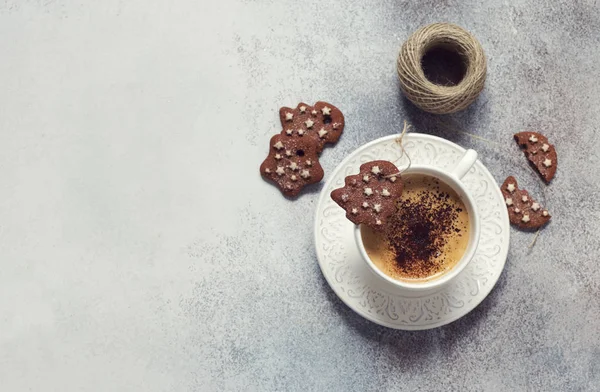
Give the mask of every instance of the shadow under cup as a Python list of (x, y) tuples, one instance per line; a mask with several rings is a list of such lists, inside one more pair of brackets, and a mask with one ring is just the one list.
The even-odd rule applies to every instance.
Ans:
[(391, 277), (378, 268), (368, 255), (362, 239), (361, 229), (362, 225), (355, 227), (355, 239), (360, 252), (363, 258), (375, 274), (397, 287), (414, 291), (421, 290), (429, 290), (443, 286), (457, 276), (468, 264), (473, 259), (479, 241), (480, 231), (480, 226), (479, 215), (477, 211), (475, 201), (468, 192), (457, 174), (451, 172), (447, 172), (427, 166), (417, 165), (413, 165), (403, 174), (408, 175), (418, 175), (429, 176), (437, 179), (451, 188), (463, 203), (468, 213), (469, 229), (469, 238), (467, 246), (461, 258), (454, 266), (444, 273), (434, 278), (417, 281), (400, 280)]

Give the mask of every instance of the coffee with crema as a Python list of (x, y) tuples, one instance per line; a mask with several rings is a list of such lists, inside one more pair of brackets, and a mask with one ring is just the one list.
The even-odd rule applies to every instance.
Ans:
[(439, 277), (453, 268), (461, 259), (469, 243), (470, 232), (469, 215), (462, 200), (453, 189), (438, 179), (427, 175), (414, 174), (404, 176), (405, 189), (398, 203), (398, 210), (391, 218), (386, 228), (382, 231), (377, 231), (361, 226), (361, 235), (366, 252), (376, 267), (393, 279), (417, 283), (431, 280)]

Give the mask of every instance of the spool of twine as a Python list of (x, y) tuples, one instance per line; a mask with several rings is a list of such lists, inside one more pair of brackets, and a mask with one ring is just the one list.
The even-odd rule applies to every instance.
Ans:
[[(483, 49), (478, 41), (471, 33), (456, 25), (445, 23), (435, 23), (421, 28), (414, 32), (402, 46), (397, 62), (397, 69), (400, 80), (401, 89), (408, 99), (425, 111), (437, 114), (453, 113), (465, 109), (474, 101), (483, 89), (486, 77), (486, 60)], [(444, 79), (444, 73), (450, 75)]]

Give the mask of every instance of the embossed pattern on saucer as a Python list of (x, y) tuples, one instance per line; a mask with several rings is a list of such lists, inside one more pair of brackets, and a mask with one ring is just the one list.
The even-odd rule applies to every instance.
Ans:
[[(342, 186), (347, 175), (358, 173), (360, 164), (377, 159), (389, 160), (396, 163), (398, 167), (405, 167), (408, 163), (406, 156), (400, 159), (401, 151), (395, 142), (396, 134), (370, 142), (351, 153), (334, 171), (322, 190), (316, 210), (315, 223), (315, 247), (320, 267), (328, 283), (343, 302), (360, 315), (378, 324), (392, 328), (410, 330), (420, 330), (438, 327), (449, 323), (465, 315), (477, 306), (490, 292), (500, 276), (507, 257), (509, 245), (509, 221), (503, 198), (495, 180), (479, 160), (462, 180), (474, 198), (481, 216), (482, 231), (480, 241), (474, 259), (456, 279), (440, 290), (422, 294), (406, 293), (377, 277), (368, 267), (359, 253), (353, 235), (353, 224), (345, 218), (345, 213), (329, 196), (332, 190)], [(451, 169), (464, 154), (465, 149), (447, 140), (429, 135), (413, 133), (405, 136), (405, 149), (415, 164), (425, 164), (444, 169)]]

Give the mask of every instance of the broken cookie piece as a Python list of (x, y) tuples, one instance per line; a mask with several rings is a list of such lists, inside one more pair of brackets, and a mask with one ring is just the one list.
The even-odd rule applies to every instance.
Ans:
[(318, 159), (318, 146), (311, 139), (297, 138), (289, 138), (280, 134), (271, 137), (269, 154), (260, 167), (260, 171), (261, 175), (275, 183), (285, 195), (294, 197), (301, 191), (303, 187), (310, 184), (319, 182), (323, 178), (324, 173)]
[(515, 140), (527, 158), (540, 175), (547, 183), (551, 181), (555, 174), (557, 169), (557, 155), (555, 147), (549, 143), (547, 138), (542, 134), (535, 132), (521, 132), (514, 135)]
[(403, 188), (403, 182), (399, 174), (398, 168), (392, 162), (379, 160), (368, 162), (361, 165), (358, 174), (345, 177), (345, 186), (334, 190), (331, 194), (332, 199), (346, 211), (346, 217), (355, 224), (364, 224), (374, 229), (378, 229), (384, 226), (388, 217), (397, 211), (396, 202), (401, 195)]
[(551, 217), (547, 210), (543, 209), (537, 201), (533, 200), (526, 190), (519, 189), (517, 181), (514, 177), (510, 176), (504, 181), (501, 187), (502, 194), (503, 194), (508, 211), (510, 223), (522, 229), (531, 230), (537, 229), (547, 224)]

